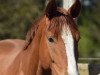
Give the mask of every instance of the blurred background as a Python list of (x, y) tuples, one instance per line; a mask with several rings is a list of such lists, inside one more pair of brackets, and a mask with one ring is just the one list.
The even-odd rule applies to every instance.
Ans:
[[(44, 0), (0, 0), (0, 40), (11, 38), (12, 39), (18, 38), (21, 39), (25, 39), (25, 36), (28, 30), (31, 26), (34, 21), (35, 20), (41, 15), (42, 15), (46, 5), (46, 1)], [(81, 0), (82, 5), (82, 9), (80, 15), (80, 17), (78, 19), (78, 24), (79, 30), (81, 34), (81, 38), (79, 44), (79, 54), (81, 58), (100, 58), (100, 28), (99, 30), (100, 26), (100, 0)], [(60, 2), (63, 0), (58, 0), (58, 5), (61, 6), (62, 6), (63, 2)]]

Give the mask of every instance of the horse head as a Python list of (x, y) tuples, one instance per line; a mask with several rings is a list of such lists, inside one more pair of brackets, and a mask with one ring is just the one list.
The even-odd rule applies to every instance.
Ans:
[(39, 63), (41, 67), (40, 68), (41, 71), (43, 75), (48, 74), (48, 73), (54, 75), (78, 75), (77, 66), (77, 62), (76, 64), (78, 56), (77, 45), (79, 38), (79, 32), (77, 28), (77, 26), (74, 21), (73, 18), (75, 18), (79, 15), (80, 9), (80, 4), (79, 0), (76, 0), (72, 6), (67, 10), (64, 9), (60, 7), (57, 7), (55, 0), (50, 0), (46, 8), (45, 12), (44, 23), (45, 23), (43, 28), (41, 32), (41, 37), (39, 49)]

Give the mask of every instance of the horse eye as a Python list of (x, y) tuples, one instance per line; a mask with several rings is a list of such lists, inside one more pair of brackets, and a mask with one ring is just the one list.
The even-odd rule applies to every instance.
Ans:
[(54, 39), (51, 37), (49, 37), (48, 40), (50, 42), (54, 42)]

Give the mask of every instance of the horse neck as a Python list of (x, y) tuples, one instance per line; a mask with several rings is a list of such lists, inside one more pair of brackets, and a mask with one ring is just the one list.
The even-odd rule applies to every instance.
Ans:
[[(46, 22), (46, 17), (44, 16), (40, 22), (37, 30), (36, 33), (31, 42), (28, 46), (26, 50), (25, 49), (24, 59), (26, 60), (24, 60), (27, 70), (28, 71), (26, 75), (36, 75), (37, 69), (38, 69), (39, 61), (39, 46), (41, 38), (42, 33), (44, 30), (46, 26), (45, 22), (46, 24), (45, 20)], [(27, 63), (26, 61), (27, 59)]]
[(37, 67), (38, 67), (39, 57), (39, 52), (38, 47), (39, 49), (38, 45), (39, 47), (39, 38), (35, 37), (34, 38), (27, 48), (28, 49), (24, 50), (25, 51), (21, 54), (23, 54), (22, 57), (22, 63), (21, 61), (22, 68), (20, 68), (24, 71), (25, 75), (36, 75)]

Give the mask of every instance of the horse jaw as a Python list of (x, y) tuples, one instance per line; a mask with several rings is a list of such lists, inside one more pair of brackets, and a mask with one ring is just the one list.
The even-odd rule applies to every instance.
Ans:
[(74, 51), (74, 40), (70, 29), (69, 26), (64, 25), (62, 29), (62, 38), (65, 44), (67, 57), (68, 63), (68, 75), (78, 75), (78, 72), (75, 58)]

